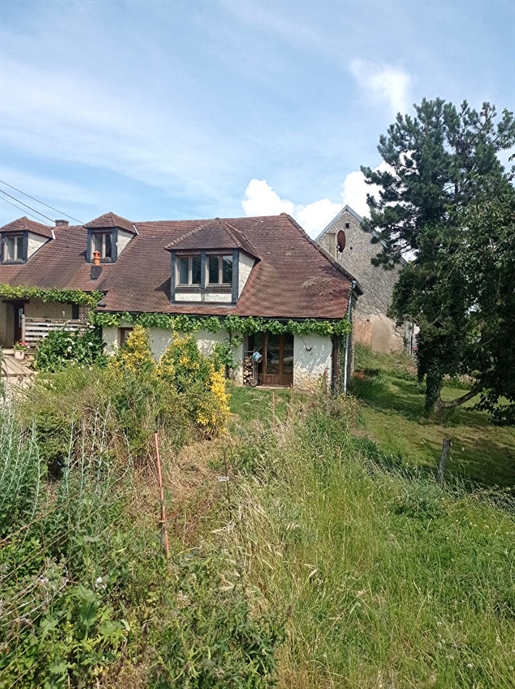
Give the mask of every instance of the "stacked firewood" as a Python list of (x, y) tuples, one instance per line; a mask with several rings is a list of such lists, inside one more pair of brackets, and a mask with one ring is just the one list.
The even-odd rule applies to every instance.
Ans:
[(251, 355), (244, 357), (243, 370), (243, 381), (244, 385), (251, 385), (254, 378), (254, 366), (253, 359)]

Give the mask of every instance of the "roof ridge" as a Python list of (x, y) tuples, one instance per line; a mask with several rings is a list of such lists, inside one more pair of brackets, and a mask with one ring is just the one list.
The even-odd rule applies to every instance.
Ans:
[(348, 278), (356, 283), (363, 294), (363, 291), (356, 278), (344, 268), (327, 252), (313, 240), (295, 219), (288, 214), (283, 212), (281, 215), (286, 216), (290, 221), (299, 231), (302, 237), (318, 251), (331, 265)]
[[(195, 234), (207, 226), (215, 220), (219, 220), (219, 217), (214, 219), (206, 220), (205, 222), (189, 231), (178, 237), (164, 247), (166, 249), (170, 249), (176, 244), (183, 240), (188, 238)], [(166, 220), (161, 222), (167, 222)]]

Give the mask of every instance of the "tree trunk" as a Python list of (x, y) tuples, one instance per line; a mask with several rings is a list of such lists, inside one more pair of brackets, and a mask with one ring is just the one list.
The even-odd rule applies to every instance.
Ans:
[(441, 403), (441, 392), (443, 385), (443, 376), (438, 373), (428, 372), (426, 375), (426, 389), (425, 410), (425, 414), (429, 416), (437, 412), (439, 408), (439, 403)]

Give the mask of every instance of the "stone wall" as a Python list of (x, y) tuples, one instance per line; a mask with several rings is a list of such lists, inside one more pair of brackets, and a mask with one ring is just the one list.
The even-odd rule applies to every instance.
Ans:
[[(371, 236), (361, 229), (359, 217), (350, 210), (344, 209), (317, 240), (319, 244), (353, 276), (357, 279), (364, 293), (357, 301), (354, 317), (354, 338), (356, 342), (363, 342), (378, 352), (402, 351), (406, 346), (405, 341), (409, 334), (404, 327), (399, 327), (386, 315), (392, 300), (393, 289), (398, 279), (399, 267), (387, 271), (380, 267), (376, 267), (371, 264), (371, 259), (379, 253), (380, 245), (371, 241)], [(336, 239), (339, 230), (344, 230), (346, 237), (346, 244), (343, 252), (337, 252)]]

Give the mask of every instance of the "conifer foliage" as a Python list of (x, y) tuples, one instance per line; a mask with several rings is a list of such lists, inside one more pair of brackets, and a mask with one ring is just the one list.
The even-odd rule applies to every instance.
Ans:
[[(482, 223), (480, 231), (473, 213), (486, 202), (500, 205), (514, 196), (510, 175), (500, 162), (499, 153), (509, 150), (515, 143), (515, 119), (506, 109), (499, 118), (495, 107), (485, 102), (478, 113), (465, 102), (459, 108), (440, 99), (429, 101), (424, 99), (415, 109), (416, 116), (399, 115), (380, 140), (378, 149), (387, 166), (378, 170), (362, 167), (367, 183), (379, 187), (379, 197), (367, 196), (371, 216), (363, 222), (363, 228), (371, 233), (381, 249), (373, 262), (388, 269), (399, 263), (407, 252), (412, 260), (402, 267), (393, 298), (390, 314), (399, 322), (411, 320), (419, 326), (417, 361), (419, 377), (426, 380), (426, 411), (430, 413), (445, 405), (440, 398), (444, 375), (468, 374), (475, 381), (471, 391), (455, 403), (465, 401), (489, 386), (495, 386), (496, 374), (492, 371), (501, 364), (501, 357), (492, 357), (492, 348), (498, 347), (491, 327), (504, 305), (507, 294), (499, 292), (495, 303), (485, 297), (494, 282), (499, 283), (501, 266), (495, 256), (501, 250), (489, 228), (488, 214), (481, 213)], [(477, 259), (481, 250), (489, 251), (491, 260), (479, 268)], [(499, 393), (489, 394), (491, 411), (499, 398)]]

